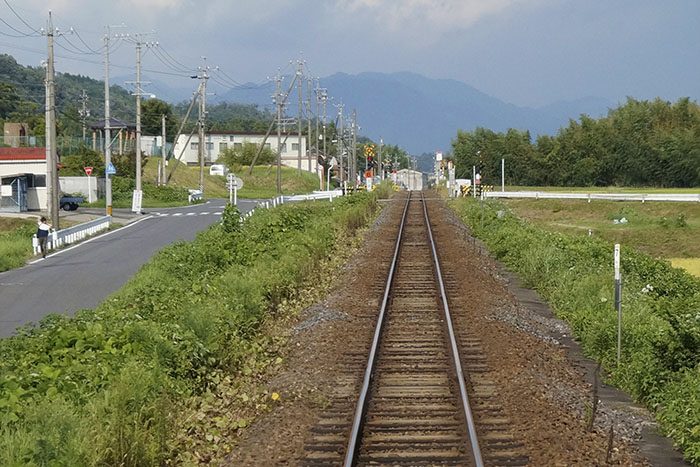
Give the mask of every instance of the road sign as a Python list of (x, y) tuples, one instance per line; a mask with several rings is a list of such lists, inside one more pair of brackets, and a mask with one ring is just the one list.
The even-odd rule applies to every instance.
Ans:
[(93, 168), (88, 166), (89, 167), (84, 167), (84, 170), (87, 176), (90, 176), (92, 174)]
[(106, 167), (105, 171), (106, 175), (115, 175), (116, 173), (116, 169), (112, 163), (110, 162)]

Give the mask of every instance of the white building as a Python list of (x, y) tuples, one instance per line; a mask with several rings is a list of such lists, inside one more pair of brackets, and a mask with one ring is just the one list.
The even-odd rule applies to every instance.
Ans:
[[(265, 133), (222, 132), (206, 135), (206, 145), (204, 152), (204, 159), (205, 165), (210, 165), (215, 163), (223, 151), (230, 148), (242, 148), (244, 143), (253, 143), (259, 145), (264, 141)], [(199, 165), (199, 136), (193, 134), (186, 145), (189, 135), (180, 135), (174, 146), (173, 157), (189, 165)], [(282, 164), (294, 168), (298, 168), (299, 139), (296, 134), (282, 135), (281, 146)], [(301, 149), (302, 159), (301, 164), (302, 170), (316, 172), (317, 168), (317, 161), (315, 156), (310, 158), (307, 152), (307, 146), (306, 137), (301, 138)], [(270, 135), (265, 142), (265, 146), (277, 153), (277, 135)]]
[(402, 169), (397, 171), (396, 176), (396, 183), (405, 190), (414, 190), (419, 191), (424, 189), (427, 185), (427, 178), (425, 174), (419, 171), (408, 169)]
[(0, 211), (19, 212), (30, 210), (46, 210), (48, 201), (46, 185), (47, 171), (45, 148), (25, 147), (17, 148), (0, 148)]

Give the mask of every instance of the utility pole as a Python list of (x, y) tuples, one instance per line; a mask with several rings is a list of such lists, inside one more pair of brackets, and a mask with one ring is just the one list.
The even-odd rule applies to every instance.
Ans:
[[(317, 78), (317, 84), (315, 89), (316, 99), (316, 112), (315, 116), (316, 124), (315, 140), (314, 144), (316, 149), (315, 151), (317, 163), (318, 163), (319, 147), (319, 141), (321, 133), (320, 132), (320, 79)], [(324, 157), (325, 159), (325, 152)]]
[(378, 153), (378, 166), (380, 174), (380, 183), (384, 178), (384, 172), (382, 164), (382, 154), (383, 144), (383, 140), (380, 136), (379, 152)]
[(277, 160), (276, 183), (276, 191), (279, 196), (282, 193), (281, 182), (281, 127), (282, 111), (284, 100), (281, 89), (282, 78), (278, 70), (278, 73), (275, 79), (276, 85), (276, 92), (273, 100), (276, 105), (277, 127)]
[(199, 75), (193, 77), (201, 80), (198, 91), (199, 95), (199, 120), (198, 118), (199, 134), (198, 155), (200, 163), (200, 174), (199, 189), (204, 197), (204, 168), (205, 150), (207, 142), (205, 140), (206, 99), (206, 85), (209, 78), (208, 73), (208, 66), (205, 65), (199, 68), (200, 72)]
[[(327, 117), (327, 103), (328, 97), (327, 90), (324, 88), (320, 89), (321, 95), (321, 101), (323, 105), (323, 118), (322, 122), (323, 130), (323, 152), (327, 167), (327, 171), (330, 172), (330, 162), (327, 155), (326, 131), (327, 127), (326, 123)], [(328, 182), (327, 190), (330, 190), (330, 186)]]
[(132, 212), (141, 212), (142, 196), (141, 169), (141, 98), (142, 94), (141, 83), (141, 55), (142, 43), (138, 37), (136, 40), (136, 81), (135, 85), (136, 107), (136, 144), (135, 148), (136, 154), (136, 169), (135, 190), (133, 194), (132, 205)]
[(307, 78), (307, 92), (306, 107), (307, 129), (307, 146), (306, 148), (308, 156), (308, 171), (312, 174), (312, 144), (311, 121), (311, 102), (312, 88), (313, 84), (311, 78)]
[(81, 119), (82, 127), (82, 131), (83, 143), (86, 144), (86, 123), (87, 119), (90, 115), (90, 111), (87, 107), (87, 101), (90, 99), (87, 95), (85, 90), (83, 88), (81, 96), (81, 100), (82, 106), (80, 112), (79, 110), (79, 115)]
[(337, 105), (339, 118), (339, 131), (337, 131), (337, 139), (339, 147), (339, 169), (341, 188), (342, 190), (342, 186), (344, 178), (343, 151), (344, 151), (343, 146), (344, 148), (343, 139), (344, 135), (343, 120), (344, 116), (343, 115), (344, 105), (341, 101), (341, 103)]
[(297, 121), (298, 125), (298, 172), (301, 176), (302, 166), (302, 96), (302, 88), (303, 66), (304, 62), (301, 60), (299, 60), (296, 75), (297, 80), (298, 102), (298, 116)]
[(112, 166), (111, 157), (111, 131), (110, 100), (109, 77), (109, 60), (110, 38), (111, 33), (109, 25), (104, 37), (105, 47), (104, 45), (105, 67), (105, 77), (104, 84), (105, 88), (104, 97), (105, 101), (104, 106), (105, 111), (104, 128), (104, 142), (105, 164), (106, 171), (105, 176), (106, 216), (112, 216), (112, 185), (111, 174), (109, 171)]
[(47, 56), (46, 79), (46, 109), (45, 122), (47, 177), (47, 211), (52, 225), (55, 229), (59, 229), (58, 183), (56, 137), (55, 91), (54, 50), (54, 35), (55, 31), (53, 26), (51, 12), (49, 12), (49, 16), (46, 33), (47, 37)]
[(166, 148), (166, 116), (164, 113), (162, 116), (162, 137), (161, 156), (161, 160), (159, 165), (158, 182), (159, 186), (164, 185), (165, 175), (166, 157), (167, 153)]
[(354, 187), (356, 185), (357, 177), (357, 156), (356, 152), (357, 146), (357, 114), (356, 109), (353, 109), (352, 118), (352, 172), (352, 182)]
[(112, 165), (111, 158), (110, 109), (109, 76), (109, 65), (110, 29), (107, 25), (107, 32), (104, 37), (105, 47), (104, 45), (105, 55), (105, 98), (105, 102), (104, 107), (105, 111), (104, 128), (104, 142), (105, 164), (106, 169), (105, 178), (106, 212), (107, 217), (112, 215), (112, 197), (111, 176), (108, 168)]

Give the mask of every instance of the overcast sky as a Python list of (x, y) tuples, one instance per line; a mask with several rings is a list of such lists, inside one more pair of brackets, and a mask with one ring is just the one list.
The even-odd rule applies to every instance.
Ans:
[[(626, 97), (675, 99), (685, 96), (697, 101), (700, 94), (700, 0), (227, 0), (0, 0), (0, 52), (12, 54), (24, 65), (39, 65), (46, 52), (45, 37), (16, 37), (45, 26), (49, 8), (53, 12), (54, 26), (67, 33), (72, 26), (78, 33), (57, 38), (57, 71), (88, 75), (101, 80), (104, 75), (101, 56), (68, 52), (87, 49), (81, 39), (94, 49), (101, 47), (105, 26), (124, 23), (127, 27), (112, 29), (118, 33), (154, 33), (143, 40), (158, 41), (161, 52), (150, 51), (144, 55), (144, 68), (183, 76), (158, 75), (176, 87), (195, 87), (177, 62), (196, 68), (206, 55), (208, 65), (222, 70), (219, 82), (260, 82), (302, 56), (312, 74), (321, 77), (336, 73), (412, 71), (433, 78), (450, 78), (465, 82), (490, 95), (517, 105), (538, 106), (595, 95), (618, 102)], [(133, 74), (135, 56), (133, 44), (125, 44), (114, 55), (113, 76)]]

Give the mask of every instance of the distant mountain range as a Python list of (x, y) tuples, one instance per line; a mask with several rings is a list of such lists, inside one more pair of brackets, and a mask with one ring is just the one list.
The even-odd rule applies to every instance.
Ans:
[[(355, 75), (339, 73), (321, 79), (321, 84), (333, 98), (327, 108), (328, 121), (334, 121), (338, 112), (332, 104), (344, 103), (347, 115), (355, 108), (358, 113), (358, 123), (361, 127), (360, 133), (377, 141), (380, 137), (390, 144), (396, 144), (413, 154), (442, 150), (449, 151), (458, 130), (472, 130), (478, 126), (498, 131), (510, 129), (529, 130), (534, 138), (539, 134), (554, 134), (560, 128), (568, 125), (569, 119), (578, 119), (582, 113), (595, 118), (606, 115), (609, 109), (618, 106), (612, 101), (595, 97), (586, 97), (571, 101), (562, 101), (538, 108), (520, 107), (504, 102), (460, 81), (445, 79), (432, 79), (414, 73), (404, 72), (390, 74), (368, 72)], [(246, 84), (222, 94), (210, 97), (211, 102), (232, 102), (257, 105), (262, 108), (270, 108), (274, 83), (264, 85)], [(149, 89), (161, 99), (174, 103), (190, 99), (195, 86), (188, 90), (171, 88), (155, 79)], [(296, 115), (297, 101), (295, 89), (289, 99), (288, 115)], [(292, 77), (286, 77), (283, 84), (284, 91), (289, 85)], [(115, 83), (121, 82), (117, 77)]]
[[(334, 99), (332, 104), (345, 103), (347, 114), (356, 109), (362, 134), (378, 141), (380, 137), (392, 144), (397, 144), (413, 154), (439, 150), (449, 151), (459, 129), (466, 130), (483, 127), (498, 131), (504, 131), (511, 128), (530, 131), (533, 137), (539, 134), (554, 134), (559, 128), (568, 125), (569, 119), (577, 119), (583, 113), (595, 118), (606, 115), (609, 108), (616, 107), (615, 103), (601, 98), (589, 97), (573, 101), (559, 102), (540, 108), (517, 107), (490, 96), (462, 82), (445, 79), (432, 79), (413, 73), (403, 72), (390, 74), (376, 73), (363, 73), (356, 75), (338, 73), (321, 79), (321, 83)], [(257, 87), (253, 85), (230, 91), (218, 99), (229, 101), (256, 104), (263, 107), (269, 106), (273, 86)], [(290, 96), (289, 114), (296, 114), (296, 93)], [(338, 110), (328, 105), (328, 119), (334, 120)]]

